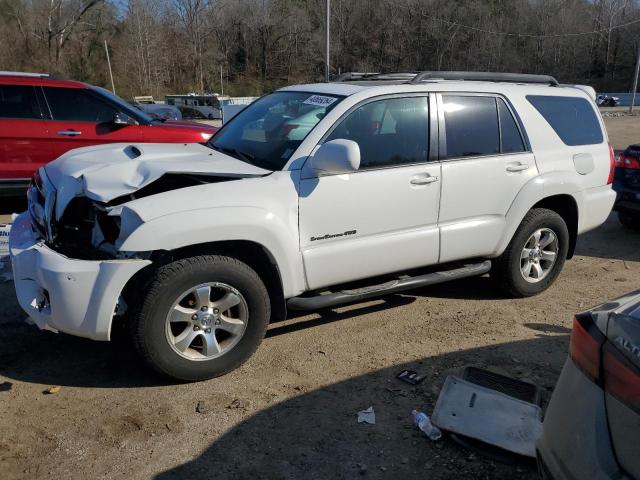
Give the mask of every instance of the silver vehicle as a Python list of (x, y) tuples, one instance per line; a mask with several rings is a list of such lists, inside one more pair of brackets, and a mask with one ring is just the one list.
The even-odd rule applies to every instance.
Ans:
[(575, 316), (570, 344), (570, 352), (548, 407), (543, 426), (543, 434), (538, 443), (538, 464), (542, 478), (567, 479), (613, 479), (640, 478), (640, 445), (638, 441), (640, 429), (640, 290)]

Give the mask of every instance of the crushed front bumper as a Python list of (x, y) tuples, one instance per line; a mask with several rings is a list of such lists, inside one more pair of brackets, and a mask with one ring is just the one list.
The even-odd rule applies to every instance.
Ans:
[(94, 261), (70, 259), (48, 248), (33, 231), (28, 213), (23, 213), (14, 221), (10, 234), (9, 243), (16, 293), (20, 305), (34, 323), (41, 329), (48, 329), (97, 340), (109, 340), (112, 322), (118, 299), (124, 287), (134, 274), (152, 262), (138, 259)]

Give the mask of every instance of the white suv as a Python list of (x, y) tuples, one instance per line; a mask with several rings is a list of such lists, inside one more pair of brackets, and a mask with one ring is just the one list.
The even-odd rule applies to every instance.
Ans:
[(418, 75), (374, 76), (362, 81), (291, 86), (260, 98), (237, 115), (205, 145), (115, 144), (73, 150), (39, 170), (29, 190), (29, 211), (16, 220), (9, 240), (19, 303), (38, 326), (98, 340), (109, 340), (114, 325), (127, 324), (144, 359), (160, 372), (181, 380), (197, 380), (220, 375), (242, 364), (258, 346), (270, 321), (285, 318), (286, 310), (322, 308), (415, 287), (488, 272), (502, 287), (515, 296), (531, 296), (549, 287), (573, 253), (578, 235), (605, 222), (616, 197), (610, 186), (614, 166), (612, 152), (590, 88), (561, 86), (550, 76), (448, 72), (426, 72)]

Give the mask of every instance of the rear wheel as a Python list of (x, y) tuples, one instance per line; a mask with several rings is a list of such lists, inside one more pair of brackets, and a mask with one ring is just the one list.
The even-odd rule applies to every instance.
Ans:
[(222, 375), (240, 366), (256, 349), (264, 336), (270, 315), (270, 304), (266, 287), (254, 270), (237, 259), (221, 256), (207, 255), (178, 260), (162, 267), (158, 270), (133, 321), (132, 332), (137, 349), (148, 364), (161, 373), (182, 381), (195, 381)]
[(556, 279), (563, 267), (567, 255), (569, 240), (569, 233), (565, 222), (556, 212), (545, 209), (532, 209), (525, 217), (521, 223), (503, 255), (493, 262), (491, 275), (503, 289), (512, 295), (520, 297), (532, 296), (546, 290)]

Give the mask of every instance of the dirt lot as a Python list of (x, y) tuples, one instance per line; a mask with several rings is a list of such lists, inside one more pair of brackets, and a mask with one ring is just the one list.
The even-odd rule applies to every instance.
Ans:
[[(640, 234), (623, 229), (613, 216), (604, 226), (579, 238), (577, 256), (569, 262), (554, 287), (536, 298), (514, 300), (506, 298), (484, 277), (418, 290), (344, 308), (292, 318), (272, 326), (256, 355), (242, 368), (222, 378), (191, 385), (168, 384), (139, 365), (124, 343), (98, 343), (37, 330), (22, 323), (23, 316), (15, 302), (12, 283), (0, 283), (0, 470), (3, 479), (26, 478), (152, 478), (313, 479), (342, 478), (536, 478), (534, 465), (523, 463), (506, 465), (487, 460), (459, 447), (447, 438), (433, 444), (411, 426), (409, 415), (413, 407), (431, 411), (446, 375), (467, 364), (485, 367), (539, 384), (548, 398), (565, 359), (573, 313), (640, 287)], [(426, 380), (416, 388), (399, 382), (394, 376), (405, 367), (426, 374)], [(376, 410), (377, 425), (357, 425), (356, 412), (371, 406)], [(634, 129), (620, 133), (621, 143), (631, 143)], [(47, 396), (43, 391), (54, 384), (62, 387), (59, 393)], [(614, 130), (617, 118), (606, 121)]]

